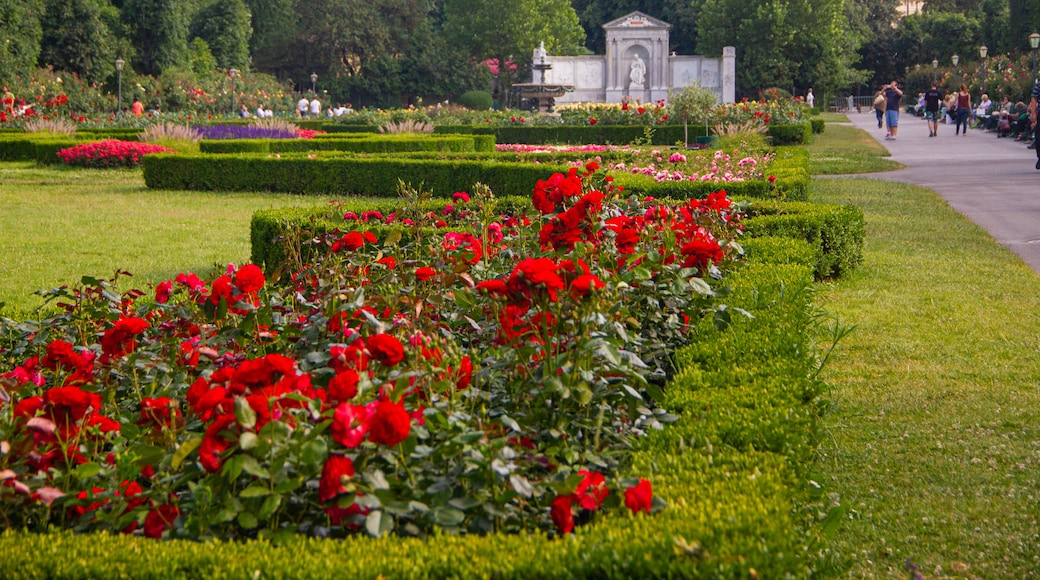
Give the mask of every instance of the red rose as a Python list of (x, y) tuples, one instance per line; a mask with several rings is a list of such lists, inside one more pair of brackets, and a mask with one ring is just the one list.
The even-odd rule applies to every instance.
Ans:
[(77, 387), (71, 386), (69, 387), (55, 387), (47, 390), (43, 396), (43, 400), (50, 405), (52, 418), (57, 423), (63, 426), (83, 419), (91, 411), (96, 414), (101, 408), (101, 397), (97, 394), (84, 391)]
[(401, 362), (404, 358), (404, 348), (400, 341), (395, 337), (385, 334), (378, 334), (366, 339), (365, 343), (372, 358), (379, 361), (387, 366), (394, 366)]
[(598, 121), (594, 118), (590, 118), (589, 121), (590, 126), (593, 125), (595, 125), (597, 122)]
[(343, 402), (351, 400), (357, 395), (358, 389), (359, 376), (357, 372), (351, 369), (347, 369), (338, 374), (330, 380), (328, 387), (328, 393), (329, 399), (333, 402)]
[(574, 280), (571, 284), (571, 294), (573, 298), (578, 299), (582, 298), (587, 295), (590, 291), (597, 289), (601, 289), (605, 286), (604, 282), (594, 275), (581, 275)]
[(325, 502), (346, 491), (342, 481), (344, 477), (349, 478), (353, 477), (355, 472), (352, 460), (346, 456), (340, 455), (331, 455), (327, 460), (323, 468), (319, 486), (319, 500)]
[(560, 534), (568, 534), (572, 532), (574, 528), (574, 521), (572, 509), (572, 501), (570, 496), (560, 495), (553, 500), (550, 512), (551, 518)]
[(155, 301), (158, 303), (163, 304), (168, 302), (172, 291), (173, 282), (169, 280), (162, 282), (156, 286), (155, 295)]
[[(179, 422), (182, 416), (177, 404), (171, 399), (167, 397), (159, 397), (157, 398), (143, 398), (141, 404), (140, 417), (136, 424), (142, 426), (149, 425), (156, 429), (160, 429), (164, 427), (170, 427), (173, 422)], [(173, 411), (171, 415), (171, 407)]]
[(583, 481), (575, 489), (574, 496), (579, 502), (582, 508), (588, 510), (594, 510), (598, 509), (610, 491), (606, 488), (604, 476), (600, 473), (581, 470), (577, 473), (584, 476)]
[(246, 264), (239, 269), (235, 274), (234, 283), (242, 292), (249, 293), (254, 293), (260, 290), (264, 285), (266, 280), (261, 268), (253, 264)]
[(133, 337), (144, 332), (150, 325), (146, 320), (139, 318), (121, 318), (102, 336), (101, 343), (104, 359), (121, 356), (134, 351), (136, 344)]
[(433, 268), (427, 267), (421, 267), (415, 270), (415, 274), (416, 278), (421, 281), (427, 281), (435, 277), (438, 273)]
[(381, 401), (375, 405), (374, 411), (369, 423), (369, 440), (375, 443), (390, 446), (394, 446), (408, 438), (410, 430), (411, 418), (401, 405), (387, 401)]
[(336, 409), (330, 429), (331, 435), (335, 441), (348, 448), (356, 448), (361, 444), (369, 429), (368, 419), (369, 411), (367, 407), (358, 405), (352, 405), (348, 403), (342, 403)]
[(635, 486), (627, 488), (624, 493), (624, 499), (626, 507), (634, 513), (641, 511), (645, 513), (649, 513), (651, 508), (653, 498), (651, 483), (645, 479), (640, 479), (640, 483)]
[(170, 505), (163, 505), (149, 512), (146, 517), (144, 524), (144, 535), (149, 538), (158, 539), (162, 537), (164, 531), (173, 527), (174, 520), (180, 515), (180, 510), (176, 506)]

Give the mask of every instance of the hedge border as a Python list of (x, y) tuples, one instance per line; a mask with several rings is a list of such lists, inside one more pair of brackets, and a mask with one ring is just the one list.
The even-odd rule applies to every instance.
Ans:
[(77, 536), (65, 531), (39, 535), (7, 530), (0, 537), (0, 564), (9, 578), (133, 577), (138, 578), (326, 578), (330, 569), (349, 576), (496, 578), (566, 577), (808, 577), (829, 565), (820, 558), (819, 527), (806, 508), (814, 500), (798, 462), (815, 443), (813, 398), (821, 386), (808, 378), (814, 363), (806, 330), (811, 317), (812, 271), (800, 265), (753, 264), (734, 275), (735, 290), (727, 302), (755, 312), (755, 318), (738, 317), (727, 331), (717, 331), (702, 323), (698, 340), (677, 352), (679, 372), (667, 388), (665, 407), (678, 413), (679, 420), (662, 431), (649, 433), (635, 456), (635, 473), (649, 473), (656, 493), (670, 502), (666, 510), (650, 516), (613, 512), (577, 529), (576, 535), (553, 539), (544, 535), (434, 536), (424, 540), (398, 538), (329, 540), (294, 538), (281, 548), (261, 541), (234, 543), (159, 542), (133, 537), (100, 534)]

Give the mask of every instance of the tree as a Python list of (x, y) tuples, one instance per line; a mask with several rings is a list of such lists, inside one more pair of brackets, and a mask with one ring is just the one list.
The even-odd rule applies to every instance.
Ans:
[(36, 62), (41, 49), (41, 32), (40, 19), (43, 9), (42, 0), (0, 0), (0, 82), (12, 88), (18, 85), (17, 79), (27, 79)]
[(788, 2), (776, 2), (772, 0), (705, 0), (698, 23), (699, 53), (709, 56), (718, 56), (727, 44), (737, 48), (737, 93), (753, 96), (761, 88), (776, 87), (792, 88), (813, 86), (822, 92), (846, 86), (865, 75), (853, 68), (857, 60), (858, 36), (850, 31), (841, 0), (796, 0)]
[(133, 69), (138, 73), (158, 76), (166, 68), (187, 66), (189, 56), (187, 35), (190, 17), (190, 0), (124, 0), (122, 18), (127, 24), (132, 42), (137, 51), (133, 61)]
[(602, 27), (606, 23), (636, 11), (661, 19), (672, 25), (670, 32), (670, 49), (680, 54), (697, 55), (697, 22), (704, 0), (571, 0), (587, 38), (586, 45), (594, 54), (605, 54), (605, 32)]
[(298, 19), (294, 7), (294, 0), (244, 0), (251, 15), (252, 35), (250, 39), (250, 51), (253, 57), (254, 68), (278, 73), (282, 75), (291, 74), (294, 59), (299, 51), (294, 50), (293, 44), (296, 40), (297, 23)]
[(113, 38), (105, 21), (103, 11), (107, 3), (102, 0), (45, 0), (45, 11), (41, 20), (42, 35), (41, 50), (38, 60), (41, 65), (50, 65), (57, 69), (73, 72), (90, 81), (102, 81), (113, 69), (112, 58)]
[(718, 102), (717, 96), (709, 89), (704, 88), (695, 83), (684, 88), (681, 92), (669, 95), (668, 104), (674, 115), (682, 119), (684, 128), (684, 144), (689, 145), (688, 132), (688, 119), (702, 119), (705, 123), (705, 136), (708, 136), (707, 121), (709, 113)]
[[(543, 41), (550, 54), (583, 54), (584, 32), (579, 23), (577, 15), (569, 2), (562, 0), (503, 0), (499, 2), (488, 2), (484, 0), (445, 0), (443, 32), (448, 40), (479, 60), (496, 59), (500, 63), (514, 62), (521, 66), (529, 64), (533, 50)], [(500, 66), (498, 82), (502, 102), (509, 103), (509, 89), (517, 73), (506, 66)]]
[(219, 67), (249, 69), (249, 41), (252, 34), (251, 17), (248, 8), (243, 0), (216, 0), (204, 6), (198, 11), (192, 20), (191, 35), (200, 38), (206, 42)]

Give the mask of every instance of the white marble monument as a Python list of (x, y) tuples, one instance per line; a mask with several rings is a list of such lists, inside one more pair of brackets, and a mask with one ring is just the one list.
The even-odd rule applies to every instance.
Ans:
[(669, 91), (677, 91), (696, 83), (715, 92), (719, 102), (735, 102), (735, 47), (724, 47), (721, 59), (701, 56), (676, 55), (669, 50), (669, 32), (671, 25), (637, 11), (603, 25), (606, 35), (606, 56), (550, 56), (545, 53), (544, 45), (535, 49), (533, 62), (542, 65), (533, 72), (533, 83), (573, 86), (573, 90), (555, 99), (556, 104), (579, 102), (620, 102), (625, 101), (648, 103), (667, 98)]

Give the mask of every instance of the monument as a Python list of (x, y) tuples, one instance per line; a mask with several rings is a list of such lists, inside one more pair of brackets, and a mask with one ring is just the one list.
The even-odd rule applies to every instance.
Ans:
[(534, 50), (532, 84), (568, 88), (555, 97), (555, 104), (578, 102), (652, 102), (667, 98), (669, 91), (678, 91), (695, 83), (714, 92), (719, 102), (735, 102), (735, 47), (724, 47), (721, 58), (709, 58), (702, 56), (677, 55), (669, 50), (669, 24), (637, 11), (603, 25), (606, 35), (606, 56), (549, 56), (542, 45)]

